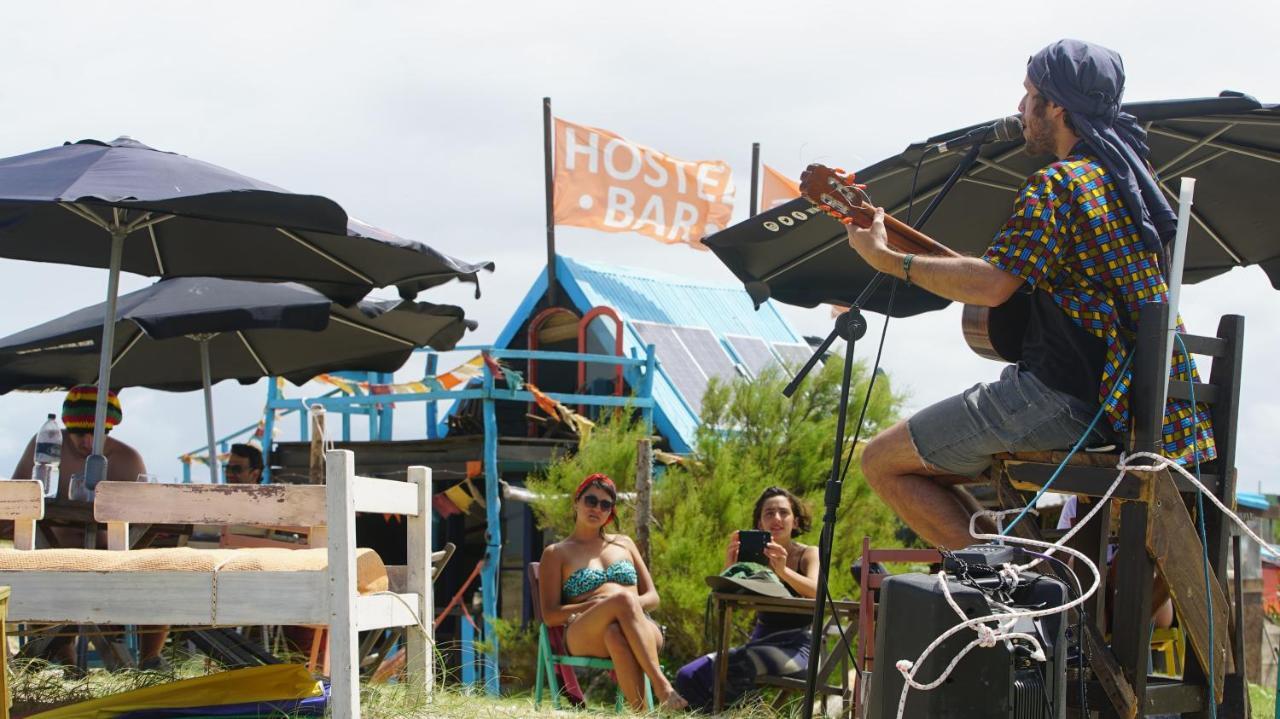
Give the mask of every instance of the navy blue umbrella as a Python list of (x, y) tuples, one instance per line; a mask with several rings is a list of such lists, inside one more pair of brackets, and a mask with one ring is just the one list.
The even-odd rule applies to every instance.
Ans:
[(108, 356), (113, 369), (109, 384), (113, 388), (136, 386), (182, 391), (204, 387), (207, 430), (212, 457), (214, 433), (210, 386), (227, 378), (249, 383), (265, 376), (283, 376), (298, 385), (321, 373), (347, 370), (393, 372), (405, 363), (415, 348), (425, 346), (447, 351), (473, 326), (460, 307), (398, 300), (363, 300), (351, 307), (339, 306), (317, 291), (296, 283), (266, 283), (208, 278), (174, 278), (120, 297), (116, 306), (112, 351), (102, 352), (101, 320), (106, 304), (95, 305), (0, 339), (0, 394), (16, 389), (50, 389), (97, 382), (99, 356)]
[[(1222, 97), (1129, 103), (1122, 109), (1136, 116), (1148, 133), (1150, 160), (1162, 181), (1160, 186), (1176, 209), (1176, 177), (1186, 175), (1198, 178), (1186, 253), (1185, 282), (1194, 283), (1242, 265), (1260, 264), (1275, 286), (1280, 288), (1280, 243), (1268, 209), (1280, 180), (1280, 108), (1237, 93), (1224, 93)], [(822, 303), (851, 305), (875, 273), (847, 244), (845, 227), (800, 198), (759, 214), (707, 238), (704, 243), (738, 276), (757, 305), (768, 299), (809, 307)], [(983, 146), (978, 161), (954, 187), (921, 230), (960, 254), (981, 255), (1011, 211), (1016, 192), (1028, 176), (1044, 165), (1047, 159), (1028, 156), (1022, 138)], [(973, 128), (963, 128), (912, 145), (903, 152), (856, 172), (858, 182), (865, 183), (872, 200), (904, 221), (909, 204), (917, 216), (942, 188), (965, 148), (936, 153), (925, 149), (962, 136)], [(900, 318), (946, 307), (950, 302), (916, 286), (898, 286), (891, 314)], [(883, 282), (861, 309), (879, 312), (887, 310), (891, 284)]]
[[(353, 303), (374, 287), (395, 286), (410, 300), (420, 290), (455, 279), (475, 282), (478, 271), (493, 268), (492, 263), (467, 263), (352, 219), (338, 204), (321, 196), (296, 194), (217, 166), (174, 153), (158, 151), (125, 136), (109, 143), (87, 140), (0, 160), (0, 257), (101, 267), (110, 269), (102, 326), (102, 346), (113, 347), (115, 304), (120, 270), (161, 277), (213, 276), (264, 281), (297, 281), (317, 289), (342, 304)], [(95, 432), (95, 456), (86, 467), (87, 476), (101, 473), (103, 432)], [(109, 385), (111, 367), (104, 353), (96, 376)], [(100, 393), (94, 426), (100, 428), (105, 417), (105, 393)]]

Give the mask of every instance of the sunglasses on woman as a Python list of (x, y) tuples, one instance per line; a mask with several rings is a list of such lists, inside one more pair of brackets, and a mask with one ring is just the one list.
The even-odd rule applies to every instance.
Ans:
[(593, 509), (598, 508), (603, 511), (610, 511), (615, 506), (615, 502), (607, 499), (600, 499), (593, 495), (583, 495), (582, 500), (587, 507)]

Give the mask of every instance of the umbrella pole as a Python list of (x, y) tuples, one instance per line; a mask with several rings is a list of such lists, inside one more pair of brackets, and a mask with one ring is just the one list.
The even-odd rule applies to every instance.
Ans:
[(97, 384), (98, 388), (94, 417), (94, 428), (92, 452), (85, 465), (85, 485), (92, 488), (107, 477), (107, 461), (103, 453), (106, 435), (104, 430), (107, 407), (107, 393), (110, 388), (111, 361), (114, 353), (114, 340), (118, 289), (124, 240), (127, 233), (121, 227), (112, 228), (106, 310), (104, 315)]
[(199, 346), (206, 420), (206, 428), (209, 456), (208, 464), (210, 473), (210, 483), (214, 484), (218, 483), (218, 456), (215, 439), (213, 409), (211, 393), (211, 373), (208, 344), (213, 335), (204, 335), (199, 340)]
[[(1179, 204), (1176, 231), (1170, 254), (1170, 267), (1166, 278), (1168, 289), (1168, 299), (1170, 307), (1167, 331), (1169, 349), (1176, 349), (1175, 338), (1179, 317), (1179, 306), (1185, 261), (1185, 256), (1195, 184), (1195, 178), (1181, 177)], [(1165, 361), (1164, 384), (1164, 393), (1160, 396), (1167, 396), (1172, 351)]]

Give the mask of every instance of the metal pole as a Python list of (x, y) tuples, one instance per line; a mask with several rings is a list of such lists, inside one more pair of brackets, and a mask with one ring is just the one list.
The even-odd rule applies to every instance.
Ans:
[[(1180, 186), (1178, 216), (1175, 237), (1171, 251), (1169, 274), (1166, 278), (1169, 290), (1168, 299), (1170, 307), (1167, 330), (1168, 334), (1167, 346), (1176, 350), (1176, 342), (1174, 338), (1178, 324), (1178, 312), (1185, 260), (1186, 247), (1195, 185), (1195, 178), (1182, 177)], [(1169, 377), (1169, 365), (1172, 360), (1172, 353), (1165, 361), (1164, 384), (1162, 397), (1167, 397)]]
[(755, 216), (759, 210), (759, 193), (760, 143), (756, 142), (752, 144), (751, 179), (749, 210), (749, 216)]
[(270, 474), (271, 462), (270, 453), (273, 448), (273, 442), (275, 423), (275, 401), (278, 397), (278, 390), (277, 379), (273, 376), (267, 377), (268, 383), (267, 403), (264, 421), (264, 431), (261, 440), (261, 449), (263, 457), (263, 465), (262, 484), (270, 483)]
[(555, 306), (558, 300), (555, 262), (556, 256), (555, 248), (554, 195), (554, 174), (552, 148), (552, 127), (551, 98), (543, 97), (544, 160), (547, 250), (547, 306)]
[(213, 335), (200, 336), (198, 341), (200, 355), (206, 422), (206, 429), (209, 455), (208, 460), (210, 475), (210, 483), (215, 484), (219, 483), (218, 462), (218, 456), (214, 428), (214, 420), (211, 390), (211, 374), (208, 344)]
[(111, 365), (114, 353), (114, 341), (119, 275), (121, 270), (123, 246), (126, 233), (116, 225), (111, 234), (111, 241), (106, 309), (104, 315), (97, 384), (98, 390), (95, 408), (92, 454), (87, 460), (85, 466), (85, 485), (92, 488), (107, 477), (107, 461), (103, 453), (106, 435), (104, 430), (107, 406), (107, 393), (110, 388)]

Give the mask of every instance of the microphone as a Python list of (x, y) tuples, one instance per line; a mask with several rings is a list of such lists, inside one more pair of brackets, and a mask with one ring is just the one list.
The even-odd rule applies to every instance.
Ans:
[(926, 146), (926, 151), (935, 150), (940, 153), (944, 153), (950, 150), (973, 145), (1007, 141), (1022, 138), (1023, 124), (1020, 115), (1011, 115), (984, 126), (978, 127), (959, 137)]

